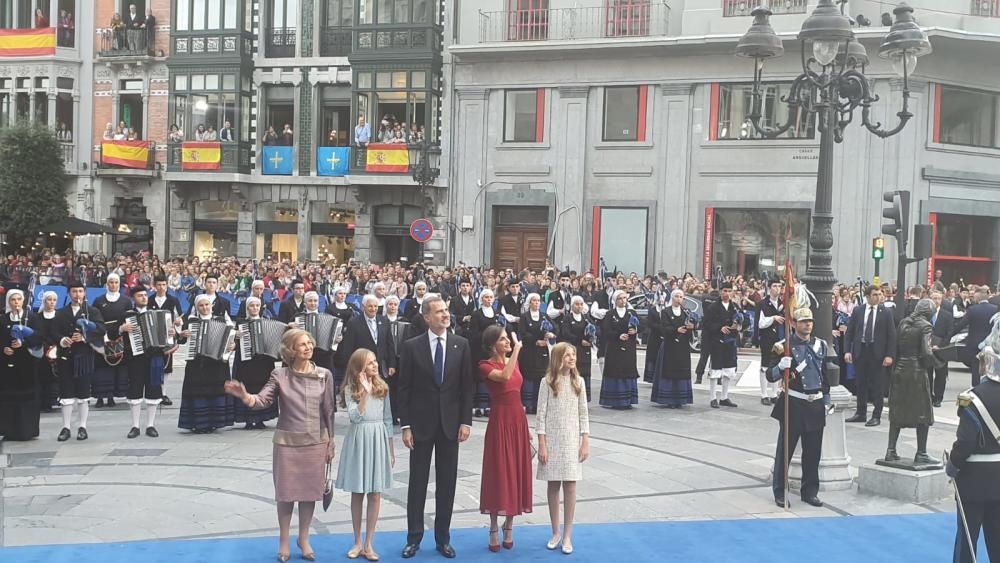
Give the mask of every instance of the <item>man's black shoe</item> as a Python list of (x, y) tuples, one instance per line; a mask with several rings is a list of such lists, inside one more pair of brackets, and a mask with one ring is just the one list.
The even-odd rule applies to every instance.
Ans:
[(456, 558), (456, 553), (450, 544), (439, 544), (436, 548), (438, 552), (446, 558)]
[(105, 402), (103, 398), (98, 398), (93, 408), (100, 409), (105, 407)]
[(419, 551), (420, 547), (418, 544), (406, 544), (402, 552), (401, 556), (405, 559), (412, 558)]
[(863, 423), (867, 421), (867, 417), (865, 415), (857, 414), (845, 420), (845, 422), (850, 423)]
[(109, 408), (117, 406), (116, 405), (116, 404), (113, 397), (111, 398), (109, 398), (107, 402), (107, 405)]
[(128, 439), (133, 439), (139, 436), (140, 432), (139, 428), (135, 427), (132, 427), (128, 433), (127, 436)]
[(162, 399), (160, 404), (164, 406), (172, 406), (173, 402), (168, 397), (164, 395)]
[(761, 401), (761, 404), (765, 406), (769, 406), (771, 405), (771, 401), (770, 399), (766, 397), (762, 397), (760, 401)]
[(942, 405), (942, 401), (938, 400), (936, 400), (932, 402), (934, 408), (940, 408)]
[(866, 428), (867, 427), (872, 427), (879, 426), (880, 424), (880, 418), (878, 417), (873, 417), (865, 423)]
[(823, 507), (823, 502), (815, 496), (807, 498), (802, 498), (803, 502), (815, 507)]
[(154, 427), (150, 426), (149, 428), (148, 426), (145, 432), (148, 437), (155, 438), (159, 437), (158, 431)]
[(720, 401), (719, 404), (721, 406), (736, 408), (738, 404), (736, 404), (729, 399), (728, 398)]
[(786, 502), (785, 498), (781, 497), (775, 497), (775, 505), (781, 508), (785, 508), (786, 506)]
[(714, 399), (710, 402), (710, 407), (718, 409), (720, 404), (718, 400)]
[(89, 439), (88, 438), (88, 434), (86, 428), (82, 427), (81, 426), (78, 430), (77, 435), (77, 440), (81, 441)]
[(57, 439), (60, 442), (64, 442), (70, 439), (71, 435), (71, 432), (69, 428), (63, 428), (60, 432)]

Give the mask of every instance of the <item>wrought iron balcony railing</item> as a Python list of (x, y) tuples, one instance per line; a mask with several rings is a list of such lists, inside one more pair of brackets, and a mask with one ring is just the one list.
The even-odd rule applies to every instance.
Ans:
[(1000, 0), (972, 0), (970, 14), (973, 16), (987, 17), (1000, 18)]
[(668, 35), (670, 8), (665, 2), (651, 0), (647, 2), (609, 2), (605, 7), (589, 7), (542, 9), (511, 9), (502, 11), (480, 12), (480, 43), (539, 41), (557, 41), (638, 37), (664, 37)]
[(99, 30), (99, 56), (103, 58), (126, 57), (145, 57), (154, 55), (155, 35), (155, 29), (127, 29), (122, 27), (117, 29), (111, 28)]
[(723, 0), (723, 17), (730, 17), (749, 16), (755, 8), (762, 5), (767, 6), (775, 15), (786, 14), (805, 14), (807, 11), (807, 0)]
[(352, 32), (350, 28), (338, 27), (325, 27), (321, 29), (320, 42), (320, 55), (326, 57), (348, 56), (352, 52)]
[(265, 56), (271, 58), (289, 58), (295, 56), (296, 48), (296, 28), (269, 28), (265, 30)]

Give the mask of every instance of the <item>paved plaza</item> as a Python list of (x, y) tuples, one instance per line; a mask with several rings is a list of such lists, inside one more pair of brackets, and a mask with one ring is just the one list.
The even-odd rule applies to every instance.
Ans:
[[(0, 458), (0, 546), (101, 543), (140, 540), (273, 536), (277, 534), (271, 472), (271, 432), (234, 428), (196, 436), (176, 429), (181, 380), (173, 375), (166, 389), (176, 403), (158, 416), (159, 438), (125, 439), (131, 421), (126, 405), (91, 412), (88, 441), (55, 442), (61, 421), (58, 414), (42, 415), (42, 438), (26, 443), (3, 443)], [(681, 411), (658, 408), (648, 402), (651, 385), (640, 383), (640, 407), (627, 412), (602, 409), (595, 402), (600, 379), (595, 376), (595, 399), (591, 406), (591, 459), (585, 464), (585, 480), (580, 484), (577, 520), (581, 523), (831, 517), (865, 515), (954, 513), (953, 500), (917, 505), (862, 494), (856, 491), (821, 492), (824, 508), (809, 507), (792, 495), (793, 506), (787, 513), (772, 503), (769, 477), (777, 425), (759, 399), (756, 384), (740, 386), (732, 395), (739, 409), (709, 409), (707, 385), (696, 385), (695, 404)], [(485, 418), (475, 421), (471, 439), (462, 446), (454, 528), (484, 528), (488, 521), (478, 509)], [(968, 372), (954, 364), (945, 406), (936, 410), (938, 421), (931, 431), (929, 450), (937, 456), (953, 442), (956, 421), (953, 398), (969, 380)], [(404, 530), (408, 454), (397, 437), (396, 487), (384, 497), (380, 531)], [(886, 418), (881, 428), (847, 425), (847, 439), (854, 469), (885, 454), (888, 426)], [(349, 495), (338, 492), (328, 513), (319, 512), (314, 531), (323, 534), (350, 532)], [(547, 526), (544, 488), (535, 484), (535, 512), (518, 521)], [(905, 432), (900, 449), (902, 455), (912, 455), (916, 444), (913, 432)], [(739, 362), (755, 383), (757, 376), (751, 363), (757, 356), (748, 352)], [(347, 425), (344, 413), (337, 415), (338, 443)], [(382, 544), (381, 550), (387, 554), (398, 546)]]

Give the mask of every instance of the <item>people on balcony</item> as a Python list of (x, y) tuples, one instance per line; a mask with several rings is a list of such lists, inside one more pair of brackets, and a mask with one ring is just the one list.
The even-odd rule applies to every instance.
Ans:
[[(184, 139), (183, 131), (179, 128), (177, 124), (171, 124), (168, 135), (168, 141), (172, 143), (178, 143), (183, 141)], [(110, 129), (110, 123), (109, 126)]]
[(107, 122), (103, 135), (103, 140), (113, 140), (115, 133), (114, 128), (111, 122)]
[(290, 125), (286, 123), (284, 126), (281, 136), (280, 143), (283, 146), (293, 146), (294, 136), (293, 131)]
[(61, 122), (57, 130), (56, 135), (57, 140), (62, 143), (72, 143), (73, 139), (72, 133), (67, 127), (66, 122)]
[(155, 39), (155, 32), (156, 20), (153, 14), (152, 8), (147, 8), (146, 15), (144, 20), (140, 27), (145, 32), (142, 36), (145, 42), (141, 47), (145, 50), (149, 50), (153, 47)]
[(209, 125), (203, 136), (203, 141), (209, 142), (218, 141), (218, 136), (217, 132), (213, 126)]
[(331, 129), (328, 135), (326, 145), (324, 146), (331, 146), (333, 147), (340, 146), (339, 137), (338, 131), (335, 129)]
[(48, 18), (46, 17), (42, 8), (37, 8), (35, 11), (35, 28), (49, 28), (49, 23)]
[(115, 132), (113, 136), (113, 140), (118, 141), (127, 140), (127, 134), (125, 130), (120, 126), (115, 129)]
[(366, 123), (366, 119), (364, 115), (360, 115), (358, 118), (358, 124), (355, 128), (354, 137), (354, 144), (359, 147), (367, 147), (371, 139), (371, 130), (370, 125)]
[(126, 25), (119, 13), (115, 12), (112, 16), (109, 26), (111, 30), (112, 38), (112, 50), (117, 50), (124, 49), (126, 45), (126, 36), (125, 38)]
[(263, 146), (275, 146), (279, 145), (279, 138), (273, 126), (269, 126), (262, 140)]
[(141, 39), (144, 35), (142, 28), (145, 22), (145, 17), (138, 12), (135, 3), (129, 5), (129, 11), (125, 14), (124, 22), (126, 29), (128, 48), (131, 51), (139, 51)]
[(204, 124), (199, 124), (196, 129), (195, 134), (195, 140), (201, 142), (206, 140), (207, 131)]
[(234, 142), (235, 138), (233, 130), (230, 121), (226, 120), (223, 127), (219, 132), (218, 137), (220, 141), (225, 142)]
[(67, 10), (60, 10), (60, 15), (58, 27), (58, 44), (62, 47), (73, 47), (75, 43), (75, 21), (72, 13)]
[(127, 140), (131, 141), (138, 140), (139, 140), (139, 136), (135, 130), (135, 129), (130, 127), (128, 128), (127, 129)]

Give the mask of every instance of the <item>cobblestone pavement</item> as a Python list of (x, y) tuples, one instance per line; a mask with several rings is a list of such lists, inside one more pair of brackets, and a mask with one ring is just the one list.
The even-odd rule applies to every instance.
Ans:
[[(125, 439), (131, 421), (126, 405), (91, 412), (88, 441), (58, 443), (55, 438), (62, 423), (57, 413), (42, 416), (42, 437), (29, 443), (0, 443), (0, 546), (242, 536), (276, 535), (271, 468), (271, 430), (226, 429), (210, 435), (195, 435), (176, 429), (181, 380), (174, 375), (166, 387), (176, 406), (163, 409), (157, 419), (160, 438)], [(602, 409), (595, 402), (600, 382), (595, 364), (595, 400), (591, 405), (592, 454), (579, 489), (578, 521), (585, 523), (664, 520), (774, 518), (940, 512), (953, 512), (952, 501), (915, 505), (849, 491), (820, 493), (827, 506), (816, 509), (794, 501), (790, 513), (777, 508), (771, 500), (770, 474), (777, 424), (759, 402), (753, 353), (739, 360), (749, 380), (732, 392), (739, 409), (709, 409), (707, 385), (695, 385), (695, 404), (681, 411), (657, 408), (649, 403), (650, 384), (640, 383), (640, 406), (628, 412)], [(484, 419), (476, 419), (471, 439), (461, 448), (454, 527), (483, 527), (489, 520), (478, 512)], [(408, 455), (397, 438), (396, 488), (384, 496), (380, 526), (381, 530), (404, 530)], [(968, 372), (954, 364), (945, 407), (936, 410), (938, 422), (931, 431), (930, 452), (940, 452), (952, 444), (956, 421), (953, 399), (969, 378)], [(875, 428), (848, 424), (847, 437), (853, 466), (869, 463), (885, 452), (888, 424)], [(314, 528), (321, 533), (350, 531), (349, 495), (338, 491), (329, 512), (319, 514)], [(544, 489), (535, 482), (535, 513), (523, 517), (528, 523), (547, 524)], [(904, 432), (900, 453), (914, 451), (914, 432)], [(338, 414), (338, 442), (346, 427), (346, 415)]]

